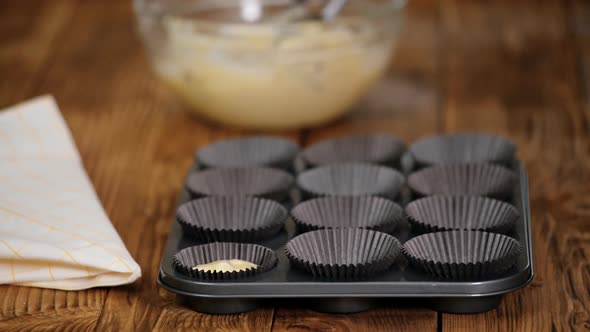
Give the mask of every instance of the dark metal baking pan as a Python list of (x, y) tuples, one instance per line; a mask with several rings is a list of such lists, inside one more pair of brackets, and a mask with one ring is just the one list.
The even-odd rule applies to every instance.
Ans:
[[(532, 253), (528, 181), (526, 173), (520, 162), (515, 161), (513, 167), (520, 177), (510, 201), (521, 213), (513, 231), (510, 235), (520, 241), (523, 249), (515, 267), (503, 278), (477, 281), (441, 281), (410, 267), (404, 257), (400, 257), (389, 270), (368, 280), (348, 282), (333, 282), (314, 279), (311, 275), (291, 267), (284, 251), (284, 246), (289, 239), (296, 235), (294, 222), (289, 220), (284, 229), (275, 238), (257, 243), (276, 250), (279, 260), (278, 265), (271, 271), (244, 280), (229, 282), (207, 282), (194, 280), (176, 271), (172, 264), (172, 257), (178, 250), (200, 243), (183, 235), (181, 228), (177, 222), (173, 221), (171, 230), (161, 263), (158, 278), (160, 286), (178, 295), (179, 302), (198, 311), (216, 314), (228, 314), (251, 310), (265, 303), (280, 304), (282, 299), (310, 299), (301, 302), (319, 311), (345, 313), (365, 310), (385, 302), (391, 302), (401, 304), (405, 302), (426, 306), (438, 311), (452, 313), (476, 313), (491, 310), (498, 306), (503, 295), (523, 287), (530, 283), (534, 276)], [(407, 224), (393, 234), (403, 243), (414, 235)], [(188, 193), (182, 192), (180, 203), (189, 200)]]

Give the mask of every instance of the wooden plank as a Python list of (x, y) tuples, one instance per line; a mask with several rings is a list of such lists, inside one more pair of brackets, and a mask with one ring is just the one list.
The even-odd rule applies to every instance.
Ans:
[(576, 72), (575, 51), (567, 30), (565, 7), (560, 2), (518, 1), (472, 2), (464, 1), (442, 2), (443, 42), (446, 46), (443, 69), (446, 91), (444, 98), (445, 131), (478, 130), (496, 132), (512, 138), (519, 147), (519, 157), (524, 160), (529, 173), (532, 204), (533, 240), (536, 276), (532, 286), (506, 296), (499, 308), (484, 314), (467, 316), (443, 315), (443, 330), (517, 331), (579, 330), (588, 328), (590, 296), (588, 292), (590, 235), (587, 222), (590, 173), (589, 142), (588, 126), (584, 115)]
[(98, 320), (105, 297), (106, 292), (102, 291), (74, 292), (59, 291), (27, 287), (4, 286), (0, 288), (1, 309), (0, 316), (0, 331), (19, 331), (37, 329), (56, 330), (68, 325), (80, 330), (93, 330)]
[(582, 93), (584, 97), (584, 101), (586, 122), (586, 126), (590, 128), (590, 2), (579, 0), (570, 0), (568, 3), (568, 19), (574, 40), (573, 41), (577, 47), (578, 65), (578, 76), (581, 82)]
[[(360, 103), (357, 110), (345, 118), (327, 126), (307, 131), (306, 144), (325, 138), (353, 133), (372, 132), (383, 132), (393, 134), (407, 141), (439, 131), (438, 102), (438, 68), (437, 55), (439, 51), (439, 45), (437, 41), (438, 21), (438, 13), (436, 3), (429, 1), (415, 2), (410, 2), (407, 19), (389, 75), (373, 89), (367, 98)], [(333, 331), (373, 331), (398, 330), (437, 331), (437, 313), (428, 309), (416, 308), (381, 308), (350, 315), (327, 314), (299, 308), (277, 308), (273, 325), (273, 331), (299, 331), (310, 330)]]
[(10, 331), (60, 331), (66, 328), (72, 331), (94, 331), (96, 326), (97, 321), (100, 314), (100, 309), (95, 308), (90, 310), (83, 308), (76, 308), (76, 310), (68, 310), (58, 311), (54, 314), (43, 312), (20, 317), (18, 319), (14, 318), (3, 321), (1, 325), (3, 331), (9, 332)]
[(57, 39), (60, 33), (74, 14), (75, 6), (75, 0), (60, 0), (49, 2), (7, 0), (2, 2), (0, 10), (0, 61), (0, 71), (3, 75), (0, 79), (0, 107), (4, 107), (31, 97), (32, 91), (42, 78), (45, 70), (45, 65), (49, 60), (55, 48)]
[(153, 330), (162, 331), (228, 331), (249, 331), (253, 332), (264, 331), (271, 329), (269, 324), (272, 320), (273, 311), (271, 308), (263, 309), (259, 309), (255, 311), (246, 313), (229, 315), (209, 315), (198, 313), (186, 308), (175, 306), (167, 306), (161, 313), (159, 318)]
[(285, 309), (277, 309), (273, 326), (273, 331), (288, 331), (292, 332), (307, 331), (348, 331), (353, 332), (376, 331), (437, 331), (437, 326), (436, 313), (432, 311), (420, 309), (410, 309), (383, 307), (365, 312), (350, 314), (334, 314), (320, 313), (312, 310), (291, 308)]

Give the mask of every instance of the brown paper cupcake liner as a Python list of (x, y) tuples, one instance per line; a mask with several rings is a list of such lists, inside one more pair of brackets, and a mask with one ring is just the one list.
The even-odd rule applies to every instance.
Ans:
[(406, 242), (402, 249), (405, 255), (413, 266), (439, 278), (451, 280), (482, 280), (501, 275), (508, 271), (516, 262), (521, 250), (520, 244), (514, 239), (504, 235), (480, 231), (457, 230), (451, 231), (432, 233), (418, 236)]
[[(241, 279), (269, 271), (276, 266), (278, 260), (276, 254), (271, 249), (255, 244), (223, 242), (212, 243), (185, 248), (174, 255), (173, 260), (173, 264), (176, 270), (192, 278), (201, 280), (216, 281)], [(240, 271), (228, 272), (207, 272), (199, 270), (193, 270), (193, 266), (205, 264), (219, 260), (228, 260), (230, 259), (237, 259), (247, 261), (257, 265), (258, 267)]]
[(454, 164), (450, 165), (440, 165), (428, 167), (413, 173), (408, 177), (408, 183), (413, 192), (419, 195), (425, 196), (438, 194), (439, 195), (476, 195), (487, 196), (497, 198), (504, 198), (508, 197), (512, 194), (517, 178), (516, 174), (509, 169), (502, 166), (490, 164)]
[(319, 142), (308, 147), (302, 153), (302, 157), (307, 166), (314, 167), (343, 162), (364, 162), (397, 167), (405, 150), (405, 144), (400, 140), (394, 137), (383, 134), (360, 134), (335, 138)]
[(306, 171), (300, 174), (297, 179), (297, 184), (302, 191), (305, 198), (325, 196), (350, 196), (373, 195), (391, 199), (395, 199), (398, 195), (405, 180), (403, 175), (399, 172), (391, 168), (364, 163), (342, 163), (323, 166)]
[(499, 233), (506, 233), (513, 229), (515, 223), (519, 216), (518, 210), (510, 204), (494, 199), (476, 196), (438, 196), (436, 195), (419, 199), (408, 204), (405, 209), (409, 221), (414, 229), (419, 233), (426, 233), (450, 230), (480, 230)]
[(266, 136), (255, 136), (253, 137), (228, 139), (217, 141), (206, 146), (196, 153), (196, 160), (201, 168), (224, 168), (247, 167), (266, 167), (281, 168), (290, 171), (293, 167), (293, 162), (299, 150), (298, 145), (290, 140), (276, 137)]
[(397, 227), (401, 223), (405, 221), (403, 210), (399, 205), (390, 200), (373, 196), (335, 196), (333, 197), (323, 197), (317, 198), (300, 203), (291, 211), (291, 215), (300, 233), (327, 228), (361, 228), (379, 231), (387, 233), (392, 233)]
[(416, 142), (410, 146), (409, 150), (415, 161), (418, 166), (425, 166), (439, 164), (468, 163), (483, 163), (487, 162), (508, 165), (513, 161), (516, 148), (514, 144), (509, 140), (499, 136), (486, 134), (466, 133), (448, 134), (435, 136), (422, 139)]
[(393, 236), (380, 232), (362, 229), (344, 228), (324, 229), (305, 233), (298, 236), (289, 241), (286, 246), (286, 254), (293, 266), (310, 273), (315, 277), (330, 280), (354, 280), (365, 279), (388, 269), (393, 263), (400, 251), (401, 245)]
[(209, 169), (192, 173), (187, 177), (186, 184), (187, 189), (193, 198), (199, 198), (205, 196), (253, 196), (282, 201), (286, 199), (294, 182), (294, 178), (288, 173), (282, 170), (267, 168), (219, 168), (217, 169)]
[(211, 196), (187, 202), (183, 204), (178, 208), (176, 216), (177, 220), (182, 227), (185, 234), (206, 242), (249, 242), (273, 237), (281, 230), (288, 215), (287, 210), (280, 204), (272, 200), (241, 196)]

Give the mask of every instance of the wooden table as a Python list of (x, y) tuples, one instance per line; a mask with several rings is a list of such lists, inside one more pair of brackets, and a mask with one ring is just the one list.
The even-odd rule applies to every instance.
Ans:
[(480, 315), (447, 315), (420, 308), (388, 307), (350, 315), (333, 315), (295, 308), (266, 308), (239, 315), (213, 316), (197, 313), (174, 304), (174, 296), (156, 286), (157, 269), (175, 209), (175, 203), (194, 150), (218, 138), (247, 134), (208, 124), (184, 112), (152, 75), (135, 31), (130, 1), (53, 0), (47, 1), (3, 0), (0, 4), (0, 108), (47, 92), (55, 95), (71, 129), (88, 172), (113, 223), (143, 271), (143, 279), (129, 286), (70, 292), (0, 285), (0, 330), (176, 330), (370, 331), (395, 330), (434, 331), (438, 330), (523, 331), (574, 330), (590, 329), (590, 85), (590, 3), (583, 0), (559, 1), (411, 1), (406, 26), (389, 74), (348, 118), (318, 129), (278, 133), (304, 144), (335, 135), (373, 130), (393, 133), (408, 141), (431, 133), (481, 130), (507, 135), (515, 141), (530, 173), (536, 277), (531, 286), (506, 296), (499, 309)]

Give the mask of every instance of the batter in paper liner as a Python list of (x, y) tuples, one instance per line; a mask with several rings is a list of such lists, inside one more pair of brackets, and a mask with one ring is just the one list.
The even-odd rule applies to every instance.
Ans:
[(255, 268), (259, 266), (247, 261), (236, 259), (231, 259), (229, 260), (219, 260), (204, 264), (201, 264), (193, 267), (193, 270), (197, 270), (205, 272), (223, 272), (221, 273), (230, 272), (237, 272)]

